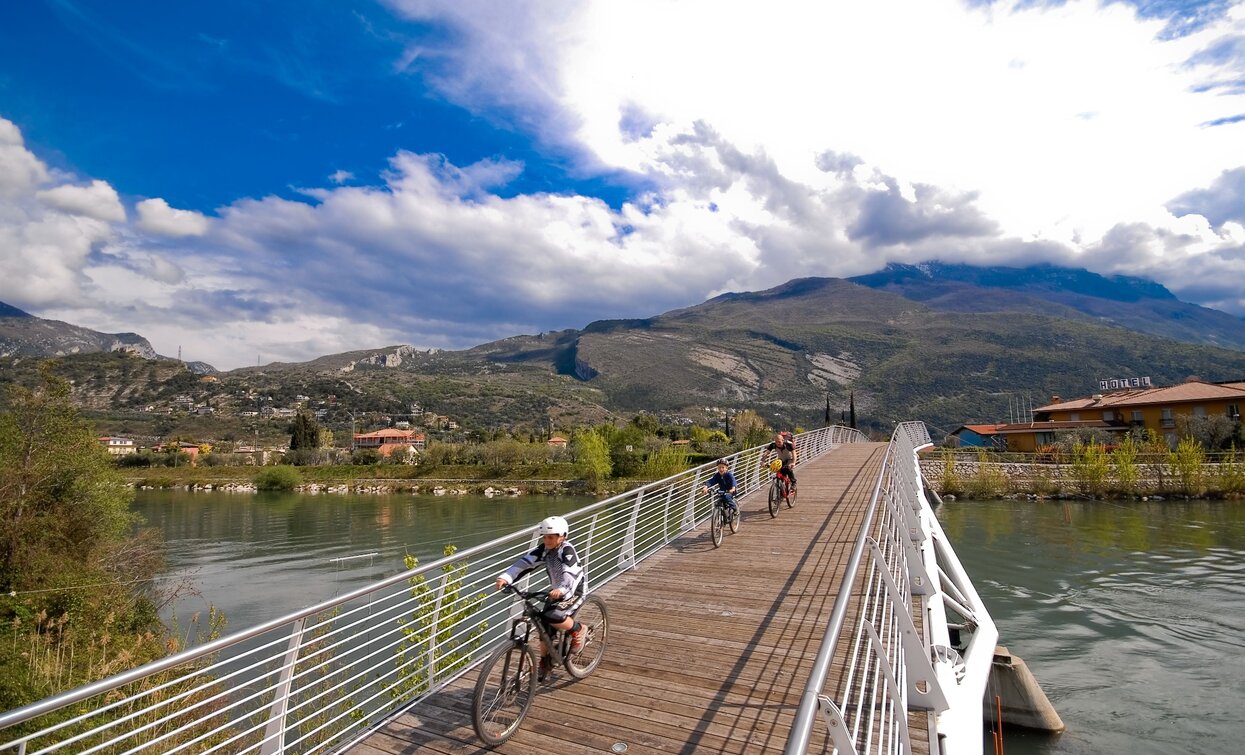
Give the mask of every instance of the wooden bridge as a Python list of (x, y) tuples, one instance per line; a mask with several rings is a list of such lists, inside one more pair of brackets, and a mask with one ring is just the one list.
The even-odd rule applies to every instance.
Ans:
[[(796, 506), (770, 518), (763, 489), (741, 499), (742, 523), (738, 534), (727, 533), (720, 548), (713, 548), (705, 523), (596, 593), (606, 598), (610, 612), (610, 639), (603, 662), (589, 678), (576, 682), (563, 672), (543, 686), (517, 735), (493, 751), (503, 753), (782, 753), (847, 564), (880, 473), (886, 443), (858, 443), (843, 446), (798, 467), (799, 493)], [(439, 753), (444, 755), (488, 752), (474, 735), (470, 720), (470, 692), (476, 675), (470, 674), (382, 728), (348, 751), (353, 755)], [(814, 726), (809, 752), (830, 752), (825, 725)], [(841, 669), (832, 665), (825, 689), (837, 689)], [(916, 753), (929, 753), (928, 737), (912, 743)], [(918, 720), (911, 728), (918, 736), (928, 729)]]

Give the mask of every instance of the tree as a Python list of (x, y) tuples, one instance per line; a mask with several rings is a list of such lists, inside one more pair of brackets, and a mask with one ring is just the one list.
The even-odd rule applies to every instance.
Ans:
[(744, 410), (735, 416), (735, 439), (741, 443), (744, 448), (749, 448), (763, 443), (767, 438), (770, 432), (768, 424), (755, 412), (751, 410)]
[(854, 391), (849, 393), (849, 427), (853, 429), (857, 429), (857, 419), (856, 410), (854, 402)]
[(41, 385), (33, 390), (15, 386), (10, 389), (10, 412), (0, 416), (0, 592), (46, 589), (81, 579), (84, 571), (109, 571), (121, 565), (110, 564), (110, 555), (123, 546), (137, 520), (128, 510), (133, 493), (125, 486), (91, 427), (81, 420), (71, 401), (69, 384), (53, 376), (50, 367), (44, 367)]
[(291, 427), (290, 450), (313, 450), (320, 448), (321, 436), (321, 428), (313, 415), (305, 411), (299, 411)]
[(572, 442), (575, 455), (575, 464), (576, 472), (591, 489), (599, 489), (602, 483), (612, 473), (612, 464), (609, 449), (602, 435), (592, 429), (576, 432)]
[(97, 679), (98, 669), (92, 666), (92, 652), (106, 644), (122, 668), (139, 665), (168, 652), (150, 579), (163, 568), (163, 549), (157, 530), (134, 530), (138, 519), (128, 510), (132, 498), (90, 425), (81, 420), (71, 401), (69, 386), (45, 366), (37, 388), (10, 387), (8, 410), (0, 416), (0, 622), (11, 628), (12, 642), (0, 649), (0, 707), (11, 708)]

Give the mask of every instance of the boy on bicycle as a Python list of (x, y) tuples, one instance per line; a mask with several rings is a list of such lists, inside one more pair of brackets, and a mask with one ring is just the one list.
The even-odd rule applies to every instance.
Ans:
[(793, 470), (797, 457), (794, 441), (790, 433), (785, 431), (777, 434), (773, 442), (765, 447), (761, 460), (763, 465), (772, 453), (783, 463), (777, 473), (785, 475), (790, 482), (792, 491), (796, 486), (796, 480)]
[[(584, 572), (574, 547), (567, 539), (570, 524), (561, 516), (550, 516), (542, 521), (537, 529), (543, 540), (537, 547), (517, 560), (503, 573), (497, 577), (496, 586), (499, 590), (519, 579), (543, 563), (549, 576), (550, 588), (543, 615), (546, 622), (554, 629), (570, 632), (572, 653), (582, 650), (585, 633), (581, 624), (572, 617), (584, 600), (582, 587)], [(543, 681), (552, 669), (552, 661), (542, 641), (539, 679)]]
[(732, 511), (738, 508), (734, 498), (736, 490), (736, 481), (729, 469), (729, 462), (725, 459), (718, 459), (717, 464), (717, 471), (704, 485), (701, 490), (707, 494), (711, 488), (716, 488), (722, 495), (725, 502)]

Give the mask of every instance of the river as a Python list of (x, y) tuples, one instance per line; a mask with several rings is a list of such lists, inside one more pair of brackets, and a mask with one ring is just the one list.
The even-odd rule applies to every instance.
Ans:
[[(947, 503), (937, 515), (1000, 629), (1001, 642), (1028, 663), (1069, 729), (1057, 737), (1005, 730), (1007, 755), (1080, 755), (1112, 753), (1235, 753), (1245, 732), (1245, 639), (1240, 626), (1245, 610), (1245, 504), (1202, 501), (1131, 503), (1089, 502), (968, 501)], [(199, 594), (182, 599), (176, 607), (180, 622), (211, 604), (225, 611), (230, 631), (276, 617), (402, 570), (402, 554), (409, 552), (426, 562), (439, 556), (446, 542), (464, 548), (587, 504), (589, 499), (531, 496), (514, 498), (201, 493), (140, 491), (134, 507), (164, 532), (170, 548), (170, 579), (192, 579)]]
[(1237, 753), (1245, 736), (1245, 638), (1240, 627), (1245, 608), (1245, 505), (1238, 502), (1180, 501), (1152, 502), (1081, 502), (976, 501), (945, 503), (937, 515), (1001, 632), (1000, 642), (1026, 661), (1068, 728), (1061, 736), (1047, 736), (1004, 731), (1006, 755), (1117, 753)]

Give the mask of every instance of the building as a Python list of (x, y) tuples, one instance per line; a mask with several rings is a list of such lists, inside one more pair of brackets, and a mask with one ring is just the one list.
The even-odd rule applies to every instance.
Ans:
[(97, 439), (105, 448), (110, 455), (115, 456), (123, 456), (136, 453), (137, 449), (133, 440), (126, 438), (111, 436), (102, 436)]
[(967, 448), (972, 447), (977, 447), (993, 449), (1006, 449), (1006, 438), (998, 433), (998, 428), (1004, 426), (999, 424), (965, 424), (948, 434), (957, 440), (952, 444)]
[(565, 448), (568, 444), (568, 440), (565, 438), (556, 435), (549, 438), (547, 442), (548, 446), (560, 448)]
[(1221, 416), (1239, 425), (1245, 400), (1245, 381), (1208, 382), (1193, 377), (1183, 383), (1164, 387), (1131, 387), (1067, 401), (1054, 397), (1053, 403), (1033, 409), (1033, 422), (1002, 425), (995, 430), (1006, 437), (1008, 451), (1032, 451), (1054, 442), (1056, 432), (1083, 429), (1098, 429), (1120, 434), (1136, 429), (1152, 431), (1174, 448), (1180, 439), (1182, 418), (1191, 418)]
[(409, 430), (403, 430), (392, 428), (388, 428), (368, 433), (354, 434), (352, 449), (369, 449), (376, 450), (386, 457), (400, 446), (423, 450), (426, 446), (426, 435)]
[[(192, 464), (196, 462), (201, 450), (198, 444), (186, 442), (179, 442), (175, 445), (177, 450), (189, 456)], [(154, 453), (163, 453), (169, 450), (171, 444), (157, 444), (150, 449)]]

